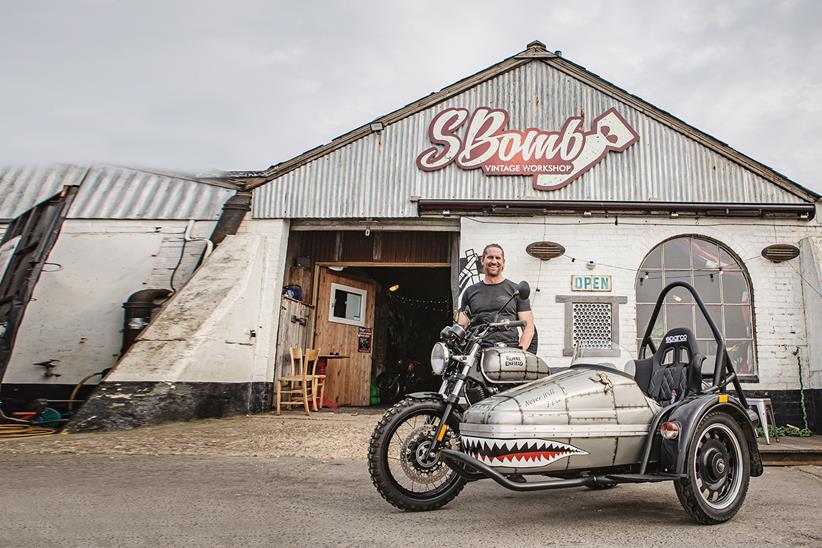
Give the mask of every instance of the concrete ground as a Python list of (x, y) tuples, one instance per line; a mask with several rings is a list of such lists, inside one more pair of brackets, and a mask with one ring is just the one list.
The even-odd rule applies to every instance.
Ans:
[(587, 546), (640, 545), (656, 546), (713, 545), (822, 545), (822, 526), (818, 509), (822, 504), (822, 466), (768, 467), (763, 477), (752, 479), (745, 506), (732, 522), (710, 528), (690, 523), (669, 484), (622, 485), (606, 492), (575, 489), (523, 494), (509, 492), (489, 481), (473, 483), (440, 512), (403, 514), (383, 501), (371, 484), (364, 458), (368, 436), (379, 415), (324, 412), (307, 418), (294, 414), (279, 418), (269, 415), (167, 425), (111, 434), (84, 434), (0, 441), (0, 517), (0, 546), (339, 546), (420, 544), (467, 546), (583, 545)]

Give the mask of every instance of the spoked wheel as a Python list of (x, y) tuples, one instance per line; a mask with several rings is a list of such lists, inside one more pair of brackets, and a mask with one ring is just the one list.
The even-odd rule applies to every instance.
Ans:
[[(369, 470), (374, 484), (383, 497), (398, 509), (415, 511), (437, 509), (452, 500), (464, 487), (465, 481), (440, 458), (438, 452), (429, 452), (430, 443), (445, 405), (437, 400), (417, 400), (405, 399), (394, 406), (382, 417), (372, 436), (368, 454)], [(452, 419), (448, 421), (449, 428), (439, 447), (459, 450), (458, 419), (452, 413)]]
[(382, 402), (389, 403), (396, 402), (401, 396), (401, 389), (400, 376), (398, 373), (388, 372), (382, 372), (375, 381), (380, 390), (380, 396)]
[(739, 424), (729, 415), (720, 412), (709, 414), (701, 420), (688, 452), (687, 477), (676, 481), (675, 488), (681, 504), (693, 519), (702, 524), (715, 524), (724, 522), (730, 519), (737, 513), (744, 501), (748, 487), (750, 475), (750, 457), (746, 439)]

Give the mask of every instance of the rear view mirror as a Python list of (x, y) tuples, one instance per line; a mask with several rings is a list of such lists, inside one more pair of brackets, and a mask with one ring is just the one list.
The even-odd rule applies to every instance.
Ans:
[(517, 286), (519, 298), (523, 300), (528, 299), (530, 295), (530, 285), (525, 281), (521, 281)]

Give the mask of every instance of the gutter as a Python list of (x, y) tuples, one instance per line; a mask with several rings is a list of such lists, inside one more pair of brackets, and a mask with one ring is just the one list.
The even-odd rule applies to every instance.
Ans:
[(668, 214), (673, 217), (677, 217), (681, 214), (693, 216), (736, 217), (749, 217), (753, 218), (774, 217), (795, 218), (808, 221), (814, 218), (816, 213), (815, 204), (743, 203), (646, 202), (626, 201), (577, 201), (555, 200), (448, 200), (420, 199), (418, 203), (418, 215), (423, 216), (440, 215), (444, 216), (455, 215), (539, 216), (537, 215), (580, 213), (584, 215), (619, 213), (629, 213), (641, 215)]

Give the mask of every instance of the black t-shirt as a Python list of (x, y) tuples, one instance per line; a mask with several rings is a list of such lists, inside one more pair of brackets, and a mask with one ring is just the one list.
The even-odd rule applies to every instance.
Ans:
[[(470, 326), (493, 321), (500, 307), (517, 291), (517, 284), (505, 278), (500, 284), (487, 284), (482, 281), (466, 288), (461, 296), (459, 310), (464, 313), (470, 320)], [(497, 321), (506, 319), (511, 320), (518, 320), (517, 312), (531, 311), (530, 300), (517, 297), (509, 302), (497, 317)], [(519, 330), (513, 329), (495, 332), (484, 339), (483, 346), (490, 346), (500, 342), (510, 346), (519, 346)]]

